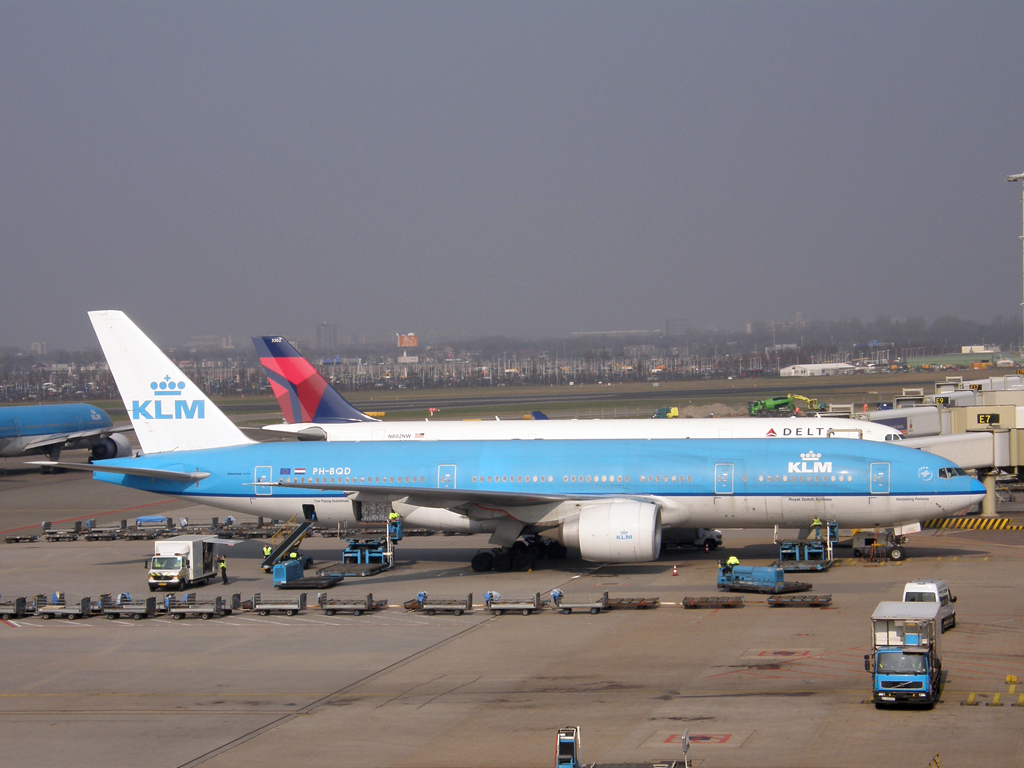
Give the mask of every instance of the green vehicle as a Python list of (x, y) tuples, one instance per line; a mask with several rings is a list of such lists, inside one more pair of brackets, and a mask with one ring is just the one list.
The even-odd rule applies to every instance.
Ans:
[(752, 416), (783, 415), (793, 413), (799, 409), (799, 404), (803, 403), (806, 410), (810, 412), (823, 412), (827, 409), (825, 405), (820, 404), (818, 400), (799, 395), (790, 394), (785, 396), (773, 397), (758, 401), (750, 402), (748, 406), (748, 412)]

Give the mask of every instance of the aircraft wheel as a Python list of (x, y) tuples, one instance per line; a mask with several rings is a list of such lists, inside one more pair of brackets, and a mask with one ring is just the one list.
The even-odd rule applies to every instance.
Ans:
[(482, 552), (475, 554), (471, 561), (471, 567), (474, 572), (487, 572), (494, 568), (494, 556), (489, 552)]
[(510, 548), (513, 554), (517, 554), (525, 552), (528, 546), (521, 540), (517, 540)]
[(889, 554), (889, 558), (894, 561), (898, 561), (903, 560), (905, 556), (905, 552), (902, 547), (897, 547), (892, 548)]
[(513, 562), (512, 557), (506, 552), (503, 551), (493, 556), (493, 569), (498, 572), (506, 572), (511, 570)]
[(525, 572), (531, 570), (534, 564), (534, 560), (526, 554), (524, 553), (513, 556), (512, 569), (517, 572)]
[(565, 559), (568, 553), (568, 549), (562, 544), (558, 542), (552, 542), (548, 549), (547, 558), (554, 560), (560, 560)]

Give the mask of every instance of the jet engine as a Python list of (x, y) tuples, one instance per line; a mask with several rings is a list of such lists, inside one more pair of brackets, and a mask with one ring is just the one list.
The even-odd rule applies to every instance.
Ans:
[(601, 562), (649, 562), (657, 559), (660, 553), (662, 529), (660, 507), (652, 503), (622, 500), (603, 503), (589, 504), (581, 508), (580, 513), (563, 521), (560, 530), (560, 540), (566, 546), (578, 549), (583, 560)]
[(131, 456), (132, 451), (129, 439), (120, 433), (114, 433), (92, 446), (90, 456), (91, 460), (104, 460)]

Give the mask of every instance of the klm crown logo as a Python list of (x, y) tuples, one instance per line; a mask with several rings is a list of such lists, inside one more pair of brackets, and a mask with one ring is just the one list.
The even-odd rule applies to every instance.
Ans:
[(184, 398), (185, 381), (174, 381), (170, 375), (166, 375), (162, 380), (150, 382), (153, 400), (132, 400), (132, 420), (184, 420), (205, 419), (205, 398), (189, 401)]
[(801, 461), (793, 462), (789, 462), (787, 472), (791, 474), (809, 474), (832, 473), (832, 461), (824, 462), (820, 461), (822, 455), (809, 450), (809, 452), (800, 454)]

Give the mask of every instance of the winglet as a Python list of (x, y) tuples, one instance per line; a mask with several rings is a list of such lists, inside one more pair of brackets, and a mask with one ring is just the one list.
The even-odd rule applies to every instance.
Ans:
[(377, 421), (358, 410), (342, 397), (283, 336), (252, 337), (259, 359), (266, 371), (271, 388), (288, 423), (340, 423)]

